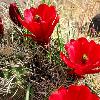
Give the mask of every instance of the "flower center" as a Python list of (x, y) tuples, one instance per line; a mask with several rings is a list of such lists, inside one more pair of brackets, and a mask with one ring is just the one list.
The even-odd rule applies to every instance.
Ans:
[(41, 17), (39, 15), (35, 15), (34, 19), (38, 22), (41, 21)]
[(85, 54), (83, 54), (82, 59), (82, 63), (85, 64), (88, 59), (88, 56)]

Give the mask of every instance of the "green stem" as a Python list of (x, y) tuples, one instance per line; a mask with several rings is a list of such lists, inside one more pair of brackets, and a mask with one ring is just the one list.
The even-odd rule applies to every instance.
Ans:
[(29, 97), (31, 84), (29, 82), (28, 88), (27, 86), (26, 96), (25, 100), (29, 100)]
[(34, 4), (34, 0), (30, 0), (31, 2), (31, 8)]
[(16, 3), (18, 7), (20, 13), (23, 18), (23, 12), (22, 14), (23, 11), (22, 6), (20, 4), (19, 0), (14, 0)]
[(50, 0), (48, 0), (48, 5), (50, 5), (51, 4)]
[(62, 50), (62, 48), (60, 39), (59, 32), (60, 24), (58, 24), (57, 31), (58, 41), (60, 49), (61, 52)]
[(45, 0), (42, 0), (42, 3), (45, 3)]

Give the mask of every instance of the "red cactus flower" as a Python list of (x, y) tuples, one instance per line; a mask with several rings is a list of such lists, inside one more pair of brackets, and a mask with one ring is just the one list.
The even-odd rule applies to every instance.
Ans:
[(49, 95), (49, 100), (100, 100), (100, 98), (95, 94), (91, 93), (90, 89), (86, 86), (84, 85), (77, 86), (73, 85), (71, 85), (67, 90), (65, 87), (61, 87), (57, 90), (51, 93), (50, 97)]
[(19, 20), (18, 19), (18, 15), (21, 16), (21, 15), (16, 4), (17, 3), (12, 3), (11, 5), (10, 3), (9, 11), (9, 15), (11, 19), (14, 23), (20, 27), (22, 27), (22, 26)]
[(95, 43), (92, 39), (90, 42), (85, 38), (81, 37), (83, 38), (80, 38), (76, 40), (73, 40), (75, 39), (70, 40), (70, 42), (65, 45), (65, 49), (68, 53), (69, 56), (64, 56), (66, 55), (61, 52), (60, 55), (61, 58), (65, 63), (66, 64), (71, 68), (72, 68), (75, 73), (79, 75), (90, 74), (96, 73), (100, 72), (100, 45)]
[(58, 22), (59, 20), (59, 16), (57, 14), (54, 6), (49, 6), (45, 4), (42, 4), (37, 7), (39, 8), (35, 8), (31, 7), (30, 9), (26, 9), (24, 12), (24, 20), (22, 20), (20, 16), (18, 17), (20, 22), (21, 22), (22, 25), (29, 30), (32, 34), (27, 34), (24, 36), (28, 36), (33, 38), (33, 40), (35, 40), (38, 44), (42, 44), (45, 45), (43, 44), (48, 44), (50, 40), (50, 37), (54, 29), (54, 28)]
[(3, 36), (4, 34), (4, 29), (1, 17), (0, 18), (0, 36)]

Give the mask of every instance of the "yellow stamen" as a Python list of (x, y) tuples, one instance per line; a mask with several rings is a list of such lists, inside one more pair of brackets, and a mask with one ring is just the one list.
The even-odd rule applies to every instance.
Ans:
[(85, 54), (83, 54), (82, 59), (82, 63), (86, 63), (87, 59), (88, 61), (88, 56)]
[(40, 21), (40, 16), (39, 15), (35, 15), (35, 20)]

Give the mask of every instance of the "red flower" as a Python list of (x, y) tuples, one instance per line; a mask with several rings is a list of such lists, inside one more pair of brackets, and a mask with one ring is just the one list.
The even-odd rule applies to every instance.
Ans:
[(83, 85), (78, 86), (72, 85), (67, 89), (64, 87), (60, 87), (59, 89), (52, 93), (51, 94), (49, 97), (49, 100), (100, 100), (100, 98), (96, 95), (92, 93), (91, 92), (87, 86)]
[(54, 6), (49, 6), (45, 4), (42, 4), (37, 7), (39, 8), (35, 8), (31, 7), (30, 9), (26, 9), (24, 12), (24, 19), (23, 21), (19, 15), (18, 19), (19, 17), (19, 20), (23, 26), (29, 30), (32, 34), (25, 34), (25, 36), (28, 36), (33, 38), (33, 40), (34, 40), (39, 44), (44, 44), (42, 45), (47, 44), (48, 44), (50, 40), (50, 37), (54, 29), (54, 28), (58, 22), (59, 20), (59, 16), (57, 14)]
[(76, 74), (80, 75), (89, 74), (96, 73), (100, 72), (100, 68), (99, 70), (100, 66), (100, 45), (95, 43), (92, 39), (89, 43), (89, 41), (87, 41), (87, 39), (82, 37), (82, 38), (77, 39), (79, 40), (73, 40), (75, 39), (70, 40), (70, 42), (65, 45), (65, 48), (68, 53), (69, 56), (65, 56), (61, 51), (60, 56), (61, 58), (65, 63), (66, 64), (71, 68), (75, 70), (73, 70)]
[(18, 15), (21, 16), (21, 15), (16, 4), (17, 3), (12, 3), (11, 5), (10, 3), (9, 11), (9, 15), (11, 19), (14, 23), (20, 27), (22, 27), (22, 26), (19, 20), (18, 19)]
[(0, 20), (0, 36), (3, 36), (4, 34), (4, 29), (1, 17)]

